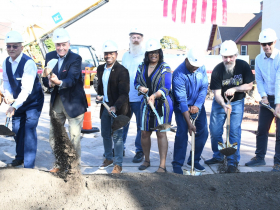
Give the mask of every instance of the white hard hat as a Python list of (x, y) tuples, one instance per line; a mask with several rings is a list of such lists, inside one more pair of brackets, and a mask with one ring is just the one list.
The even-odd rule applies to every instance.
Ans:
[(148, 52), (160, 49), (162, 48), (160, 43), (159, 40), (155, 39), (151, 38), (153, 39), (149, 39), (146, 43), (146, 51)]
[(7, 33), (5, 39), (5, 43), (21, 43), (23, 42), (23, 38), (21, 34), (19, 32), (15, 31), (11, 31)]
[(143, 34), (141, 30), (142, 29), (140, 29), (136, 27), (132, 28), (131, 29), (129, 35), (134, 34), (139, 34), (143, 36)]
[(227, 40), (223, 42), (221, 46), (220, 53), (223, 56), (229, 56), (236, 55), (238, 53), (238, 49), (236, 43), (234, 41), (230, 40)]
[(66, 29), (63, 28), (60, 28), (56, 29), (53, 33), (53, 37), (52, 39), (54, 43), (62, 43), (70, 41), (70, 38), (69, 34)]
[(267, 29), (262, 30), (259, 36), (259, 40), (257, 40), (261, 43), (265, 43), (274, 42), (276, 40), (277, 40), (276, 32), (272, 29), (271, 28), (267, 28)]
[(107, 40), (103, 45), (103, 52), (113, 52), (118, 51), (118, 47), (116, 43), (115, 42), (111, 40)]
[(204, 54), (203, 50), (200, 50), (196, 48), (193, 48), (189, 50), (187, 54), (187, 57), (191, 65), (196, 67), (200, 67), (204, 65), (205, 53)]

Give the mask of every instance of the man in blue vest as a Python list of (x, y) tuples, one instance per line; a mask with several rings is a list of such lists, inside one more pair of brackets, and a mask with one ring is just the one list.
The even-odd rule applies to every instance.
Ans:
[[(83, 88), (82, 74), (81, 70), (82, 58), (78, 54), (74, 53), (70, 50), (70, 37), (67, 31), (62, 28), (58, 28), (53, 33), (53, 41), (55, 44), (56, 51), (49, 52), (46, 56), (46, 61), (45, 66), (47, 66), (48, 62), (53, 59), (58, 59), (57, 63), (52, 70), (53, 74), (51, 76), (43, 78), (43, 82), (45, 86), (52, 90), (50, 102), (53, 109), (56, 112), (59, 119), (63, 125), (64, 125), (67, 118), (69, 125), (70, 139), (77, 153), (79, 162), (80, 162), (81, 152), (80, 137), (81, 129), (84, 117), (84, 113), (86, 112), (88, 107), (85, 92)], [(55, 147), (54, 134), (55, 131), (51, 121), (50, 126), (50, 133), (49, 138), (50, 144), (54, 152)], [(56, 163), (54, 167), (49, 171), (55, 173), (59, 171), (60, 166)]]
[(37, 148), (37, 136), (36, 129), (43, 105), (44, 101), (44, 95), (37, 74), (37, 68), (35, 62), (29, 57), (22, 52), (23, 48), (22, 43), (23, 39), (20, 33), (15, 31), (11, 31), (6, 34), (5, 40), (9, 56), (3, 63), (3, 75), (4, 101), (10, 106), (5, 114), (12, 116), (12, 129), (15, 134), (16, 150), (15, 160), (7, 166), (17, 166), (23, 163), (25, 168), (34, 168)]

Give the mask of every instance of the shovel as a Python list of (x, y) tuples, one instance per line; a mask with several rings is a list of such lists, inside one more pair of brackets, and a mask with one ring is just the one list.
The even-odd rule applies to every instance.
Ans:
[(15, 136), (15, 133), (11, 131), (8, 127), (8, 125), (10, 121), (10, 113), (8, 113), (8, 116), (7, 114), (5, 125), (0, 125), (0, 135), (9, 136)]
[(154, 128), (150, 130), (160, 130), (158, 131), (166, 130), (172, 126), (171, 124), (167, 123), (161, 124), (161, 120), (159, 116), (157, 111), (156, 110), (154, 106), (149, 100), (148, 94), (147, 96), (148, 90), (147, 93), (143, 93), (143, 92), (139, 90), (139, 93), (143, 95), (145, 95), (143, 96), (147, 99), (146, 100), (150, 106), (152, 110), (156, 116), (158, 121), (158, 126), (157, 126)]
[(56, 64), (57, 64), (58, 60), (59, 59), (51, 59), (47, 64), (47, 66), (44, 70), (43, 75), (43, 77), (47, 77), (48, 75), (52, 75), (52, 71)]
[[(195, 171), (194, 168), (194, 162), (195, 146), (195, 133), (193, 132), (192, 131), (191, 140), (192, 147), (191, 152), (191, 170), (189, 171), (184, 169), (183, 172), (184, 176), (185, 175), (200, 176), (201, 174), (201, 172)], [(195, 122), (198, 116), (198, 113), (196, 117), (194, 120), (191, 116), (190, 118), (192, 122), (192, 126), (193, 124), (195, 127)]]
[[(234, 155), (237, 150), (237, 143), (233, 143), (232, 146), (229, 142), (230, 128), (230, 119), (231, 109), (228, 109), (227, 112), (227, 125), (226, 130), (227, 128), (226, 138), (226, 142), (224, 145), (222, 142), (218, 142), (218, 148), (221, 154), (225, 155), (226, 156)], [(227, 105), (231, 107), (230, 102), (233, 100), (234, 96), (229, 100), (225, 94), (225, 98), (227, 101)]]
[(259, 101), (259, 104), (264, 107), (268, 109), (269, 110), (274, 114), (280, 119), (280, 114), (276, 113), (274, 109), (269, 105), (271, 104), (266, 104), (261, 101)]
[(102, 103), (103, 105), (111, 114), (114, 119), (114, 120), (111, 127), (112, 129), (112, 134), (115, 131), (120, 129), (128, 124), (130, 120), (130, 118), (124, 115), (120, 115), (118, 116), (113, 112), (112, 111), (110, 112), (110, 107), (103, 101), (98, 101), (96, 100), (97, 105), (98, 103)]

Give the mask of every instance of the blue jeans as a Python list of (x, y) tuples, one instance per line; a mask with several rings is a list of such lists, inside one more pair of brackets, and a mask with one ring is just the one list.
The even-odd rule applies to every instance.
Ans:
[[(238, 147), (236, 153), (232, 155), (227, 157), (228, 165), (232, 165), (237, 166), (239, 162), (240, 158), (240, 154), (241, 132), (241, 126), (244, 110), (244, 99), (243, 99), (231, 103), (232, 109), (230, 119), (230, 131), (229, 140), (230, 144), (237, 143)], [(212, 108), (210, 118), (210, 127), (209, 125), (211, 139), (211, 143), (213, 154), (214, 152), (213, 157), (219, 160), (223, 160), (223, 155), (219, 152), (218, 147), (218, 142), (223, 142), (222, 136), (223, 134), (223, 126), (227, 117), (227, 115), (222, 106), (217, 103), (215, 99), (213, 99)]]
[[(258, 158), (263, 159), (264, 159), (266, 154), (267, 148), (268, 138), (268, 134), (272, 120), (274, 119), (274, 117), (273, 113), (266, 108), (261, 106), (260, 107), (259, 117), (258, 124), (258, 130), (256, 138), (256, 149), (255, 153)], [(280, 121), (277, 117), (276, 120), (276, 140), (275, 149), (274, 164), (280, 164), (280, 132), (279, 134), (280, 128)], [(268, 100), (270, 104), (271, 107), (275, 109), (275, 105), (274, 100), (275, 100), (274, 96), (268, 96)]]
[[(137, 128), (137, 133), (135, 141), (136, 154), (138, 152), (143, 152), (141, 144), (141, 112), (140, 105), (141, 107), (141, 102), (130, 102), (131, 111), (131, 115), (130, 118), (134, 112), (136, 118)], [(124, 148), (125, 150), (125, 145), (127, 137), (127, 135), (129, 128), (129, 124), (123, 128), (123, 140)]]
[(16, 112), (14, 116), (12, 118), (12, 129), (14, 133), (16, 133), (15, 139), (16, 145), (16, 159), (19, 160), (24, 160), (24, 168), (34, 168), (37, 149), (37, 135), (36, 128), (38, 124), (39, 118), (41, 113), (42, 105), (38, 105), (39, 108), (33, 108), (24, 112), (20, 113)]
[[(174, 106), (175, 118), (177, 126), (177, 130), (175, 138), (174, 149), (173, 161), (172, 163), (173, 167), (182, 167), (184, 163), (186, 155), (187, 148), (188, 142), (188, 126), (181, 112), (177, 106)], [(195, 141), (195, 146), (194, 163), (198, 163), (201, 159), (201, 155), (206, 142), (208, 137), (207, 120), (205, 109), (204, 104), (198, 113), (199, 115), (195, 123), (196, 128)], [(188, 163), (191, 163), (191, 154), (188, 159)]]
[(114, 165), (117, 165), (122, 166), (123, 158), (123, 140), (122, 136), (123, 132), (123, 129), (116, 130), (113, 134), (113, 136), (111, 136), (111, 126), (113, 122), (113, 117), (111, 117), (106, 109), (104, 109), (101, 118), (101, 136), (103, 137), (103, 141), (105, 158), (109, 160), (113, 160), (112, 147), (112, 138), (114, 142), (114, 150), (115, 158)]

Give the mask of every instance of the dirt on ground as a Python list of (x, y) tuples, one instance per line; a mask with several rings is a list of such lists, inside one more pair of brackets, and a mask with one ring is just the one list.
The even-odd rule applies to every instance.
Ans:
[(190, 176), (179, 175), (172, 173), (147, 173), (143, 174), (139, 173), (131, 174), (109, 175), (83, 175), (81, 183), (70, 180), (66, 182), (62, 179), (50, 173), (31, 169), (18, 169), (2, 168), (0, 172), (1, 185), (0, 190), (1, 202), (0, 209), (10, 210), (25, 209), (73, 209), (77, 210), (82, 209), (177, 209), (266, 209), (278, 209), (280, 204), (280, 173), (267, 172), (261, 173), (246, 173), (224, 174), (205, 175), (196, 177)]

